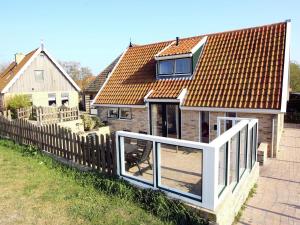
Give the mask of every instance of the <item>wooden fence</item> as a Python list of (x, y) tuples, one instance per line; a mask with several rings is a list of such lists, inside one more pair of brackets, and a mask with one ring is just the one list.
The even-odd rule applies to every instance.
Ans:
[(3, 110), (5, 111), (0, 111), (0, 116), (9, 119), (7, 120), (11, 120), (11, 111), (9, 110)]
[(0, 115), (0, 135), (15, 141), (20, 144), (31, 145), (50, 153), (62, 157), (75, 163), (87, 166), (106, 174), (111, 175), (116, 175), (116, 160), (115, 139), (115, 135), (107, 135), (95, 136), (94, 138), (88, 137), (80, 136), (70, 131), (55, 124), (42, 126), (40, 127), (32, 124), (23, 119), (11, 121)]
[(20, 108), (16, 110), (16, 115), (17, 119), (29, 119), (29, 118), (32, 113), (33, 108), (31, 107), (28, 107), (24, 108)]
[(34, 112), (37, 121), (41, 124), (50, 124), (67, 121), (78, 120), (79, 118), (79, 111), (78, 107), (73, 107), (69, 108), (65, 107), (57, 107), (59, 108), (53, 107), (37, 107), (35, 110), (35, 114)]

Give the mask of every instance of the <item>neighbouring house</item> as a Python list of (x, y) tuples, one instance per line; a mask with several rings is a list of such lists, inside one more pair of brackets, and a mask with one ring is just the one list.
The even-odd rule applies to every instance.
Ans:
[(70, 107), (78, 106), (79, 99), (78, 94), (80, 90), (78, 86), (59, 64), (44, 47), (42, 43), (41, 47), (34, 50), (25, 55), (26, 54), (19, 53), (15, 54), (15, 59), (0, 75), (0, 107), (3, 111), (5, 107), (5, 102), (12, 96), (18, 94), (24, 94), (28, 95), (32, 102), (32, 105), (45, 107), (50, 106), (56, 106), (58, 107), (64, 105)]
[[(113, 131), (124, 130), (135, 132), (143, 131), (155, 135), (204, 142), (212, 141), (217, 135), (217, 118), (223, 116), (232, 117), (259, 118), (259, 143), (268, 142), (268, 155), (274, 157), (276, 156), (283, 127), (283, 120), (288, 98), (289, 82), (290, 41), (291, 21), (286, 21), (275, 24), (192, 37), (136, 46), (129, 46), (123, 53), (94, 100), (93, 104), (101, 109), (99, 115), (103, 121), (107, 121)], [(232, 126), (228, 121), (225, 130)]]
[(85, 110), (87, 112), (94, 114), (93, 110), (91, 110), (91, 103), (104, 83), (106, 79), (120, 58), (120, 56), (118, 56), (114, 61), (101, 72), (100, 73), (95, 79), (91, 80), (87, 86), (83, 91), (83, 95)]

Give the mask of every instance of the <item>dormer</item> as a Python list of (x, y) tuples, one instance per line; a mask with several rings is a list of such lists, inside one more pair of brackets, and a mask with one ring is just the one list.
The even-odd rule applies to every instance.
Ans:
[(188, 38), (180, 40), (178, 37), (169, 45), (163, 49), (157, 54), (155, 55), (156, 65), (156, 75), (157, 79), (175, 78), (182, 77), (190, 77), (192, 76), (197, 63), (207, 38), (207, 36), (203, 37), (199, 36), (201, 37)]

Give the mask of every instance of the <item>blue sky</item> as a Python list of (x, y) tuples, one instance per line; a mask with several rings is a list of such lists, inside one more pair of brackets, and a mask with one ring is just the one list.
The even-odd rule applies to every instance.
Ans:
[(153, 1), (134, 1), (130, 0), (124, 1), (115, 1), (67, 0), (35, 1), (31, 0), (23, 1), (19, 0), (9, 1), (2, 0), (1, 5), (0, 24), (1, 29), (0, 38), (0, 63), (11, 61), (16, 52), (28, 52), (40, 45), (40, 40), (43, 39), (46, 47), (56, 59), (68, 61), (78, 61), (84, 66), (90, 67), (95, 74), (99, 72), (127, 47), (131, 38), (133, 43), (142, 44), (173, 39), (177, 36), (184, 37), (267, 24), (292, 19), (291, 59), (300, 62), (300, 45), (298, 40), (300, 36), (300, 1), (265, 0), (225, 1)]

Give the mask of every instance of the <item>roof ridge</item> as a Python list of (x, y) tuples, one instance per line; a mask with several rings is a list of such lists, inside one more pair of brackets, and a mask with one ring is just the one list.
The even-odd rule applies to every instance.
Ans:
[[(180, 40), (186, 40), (201, 37), (208, 36), (217, 35), (234, 32), (245, 31), (249, 30), (254, 29), (265, 27), (268, 27), (277, 25), (286, 23), (290, 20), (285, 20), (285, 21), (273, 23), (262, 25), (255, 26), (243, 28), (229, 30), (227, 31), (215, 32), (193, 36), (188, 37), (180, 38)], [(169, 40), (157, 42), (153, 42), (148, 44), (140, 44), (132, 47), (132, 48), (148, 46), (148, 45), (152, 45), (166, 43), (171, 42), (177, 39), (171, 39)]]

